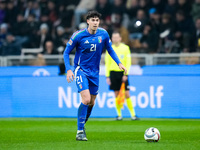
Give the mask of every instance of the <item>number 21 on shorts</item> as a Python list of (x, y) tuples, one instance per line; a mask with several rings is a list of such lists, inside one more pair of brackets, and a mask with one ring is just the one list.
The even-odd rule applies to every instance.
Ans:
[(76, 79), (77, 84), (81, 84), (79, 83), (83, 82), (81, 74), (80, 76), (77, 76)]

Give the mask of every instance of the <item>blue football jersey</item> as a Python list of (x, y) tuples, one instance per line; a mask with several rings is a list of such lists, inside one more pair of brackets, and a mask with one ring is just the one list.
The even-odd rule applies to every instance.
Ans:
[(98, 28), (96, 34), (91, 34), (89, 33), (87, 28), (85, 28), (74, 33), (68, 42), (66, 48), (64, 52), (64, 58), (66, 69), (66, 70), (70, 70), (71, 68), (69, 60), (69, 55), (72, 50), (76, 47), (75, 59), (74, 60), (74, 69), (78, 66), (80, 66), (80, 69), (88, 76), (98, 76), (101, 57), (104, 47), (106, 48), (108, 52), (115, 61), (117, 64), (121, 63), (119, 59), (114, 51), (112, 47), (112, 43), (106, 30), (102, 28)]

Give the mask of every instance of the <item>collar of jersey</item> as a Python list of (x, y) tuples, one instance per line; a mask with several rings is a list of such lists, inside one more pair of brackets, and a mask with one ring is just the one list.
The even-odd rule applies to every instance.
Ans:
[(86, 28), (86, 32), (90, 35), (96, 35), (98, 33), (99, 29), (97, 27), (97, 30), (95, 34), (90, 34), (88, 30), (88, 28)]

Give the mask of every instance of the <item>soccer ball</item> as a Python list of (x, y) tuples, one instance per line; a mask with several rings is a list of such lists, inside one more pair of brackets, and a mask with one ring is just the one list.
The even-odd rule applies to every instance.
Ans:
[(151, 127), (149, 128), (145, 131), (144, 138), (147, 142), (158, 142), (161, 136), (159, 130), (157, 128)]

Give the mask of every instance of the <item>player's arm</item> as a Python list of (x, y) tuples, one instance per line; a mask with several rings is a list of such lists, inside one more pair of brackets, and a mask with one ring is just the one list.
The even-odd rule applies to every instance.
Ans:
[(110, 66), (111, 62), (111, 58), (108, 53), (109, 52), (106, 52), (105, 57), (105, 67), (106, 71), (105, 69), (106, 73), (106, 81), (109, 86), (111, 84), (110, 79), (110, 68), (111, 70)]
[(117, 64), (118, 65), (120, 70), (124, 70), (125, 72), (125, 74), (127, 74), (127, 70), (120, 61), (117, 55), (112, 47), (112, 43), (110, 39), (108, 33), (106, 39), (105, 44), (106, 48), (109, 54), (112, 58)]
[(69, 55), (76, 45), (77, 41), (78, 40), (74, 39), (70, 38), (70, 39), (67, 44), (67, 45), (63, 54), (64, 60), (65, 65), (67, 73), (67, 79), (68, 83), (74, 80), (74, 75), (71, 68), (70, 62)]

